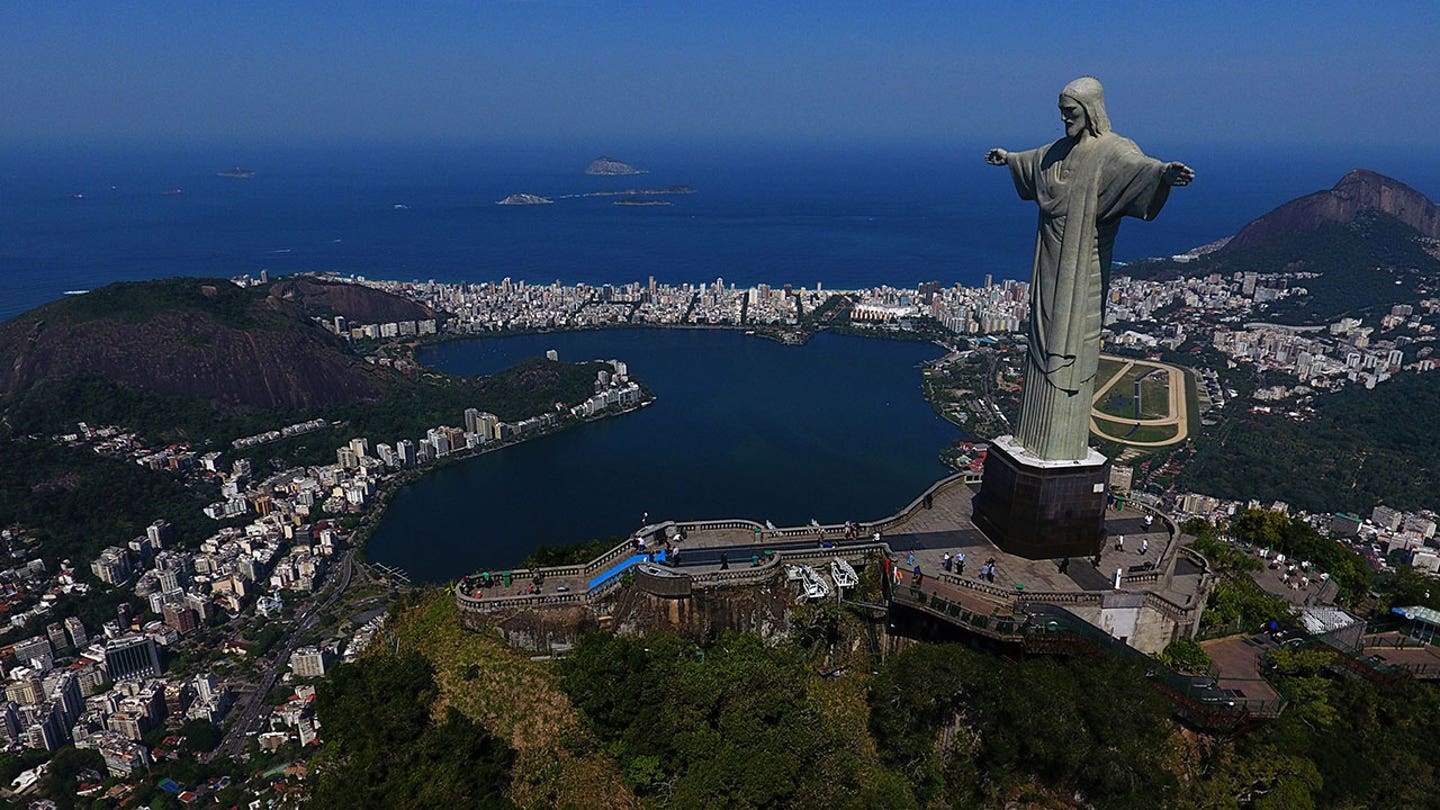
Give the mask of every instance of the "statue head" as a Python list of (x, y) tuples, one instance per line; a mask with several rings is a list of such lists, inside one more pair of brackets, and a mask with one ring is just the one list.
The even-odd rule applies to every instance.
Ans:
[(1098, 80), (1093, 77), (1085, 76), (1071, 82), (1061, 91), (1059, 102), (1062, 118), (1065, 123), (1067, 137), (1076, 138), (1083, 131), (1092, 136), (1099, 136), (1111, 131), (1110, 123), (1105, 110), (1103, 88)]

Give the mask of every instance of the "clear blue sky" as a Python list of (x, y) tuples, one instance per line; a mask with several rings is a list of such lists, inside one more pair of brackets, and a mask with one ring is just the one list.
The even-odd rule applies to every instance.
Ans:
[(1159, 3), (623, 2), (547, 2), (361, 3), (10, 2), (0, 5), (0, 140), (465, 140), (924, 140), (1029, 145), (1059, 134), (1054, 95), (1070, 79), (1087, 72), (1103, 79), (1118, 132), (1173, 142), (1418, 146), (1433, 150), (1440, 136), (1440, 3)]

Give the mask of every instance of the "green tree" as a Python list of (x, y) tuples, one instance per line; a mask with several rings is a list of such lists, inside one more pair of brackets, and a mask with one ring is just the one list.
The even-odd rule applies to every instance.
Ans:
[(1179, 638), (1167, 645), (1159, 657), (1161, 662), (1175, 670), (1187, 672), (1202, 673), (1207, 670), (1211, 662), (1210, 657), (1200, 645), (1191, 638)]
[(925, 644), (890, 659), (871, 685), (871, 731), (884, 758), (913, 784), (922, 801), (946, 799), (954, 806), (996, 806), (1006, 803), (1021, 786), (1036, 781), (1061, 791), (1080, 790), (1099, 806), (1120, 808), (1163, 807), (1175, 796), (1176, 783), (1166, 766), (1169, 706), (1136, 668), (1104, 655), (1063, 663), (1052, 660), (1029, 660), (1013, 666), (958, 646)]
[(40, 789), (61, 808), (70, 808), (75, 806), (78, 774), (87, 769), (96, 771), (102, 775), (106, 774), (106, 767), (103, 758), (98, 751), (91, 749), (77, 749), (69, 745), (59, 748), (51, 758), (45, 772), (40, 779)]
[(422, 656), (413, 654), (368, 656), (355, 663), (341, 665), (317, 689), (316, 710), (326, 741), (315, 766), (319, 775), (310, 804), (320, 808), (388, 807), (399, 808), (458, 807), (511, 808), (506, 796), (514, 754), (508, 746), (450, 707), (439, 722), (432, 721), (432, 706), (437, 694), (433, 668)]
[(223, 733), (212, 723), (206, 720), (192, 720), (184, 723), (180, 729), (180, 734), (184, 739), (189, 750), (196, 752), (208, 752), (214, 749), (223, 738)]
[(793, 806), (803, 798), (821, 806), (856, 806), (857, 801), (879, 802), (868, 806), (909, 807), (915, 802), (902, 781), (883, 773), (867, 775), (846, 737), (809, 696), (810, 675), (795, 649), (766, 647), (756, 635), (730, 635), (704, 649), (670, 634), (653, 633), (637, 638), (597, 634), (584, 637), (560, 666), (561, 684), (618, 761), (627, 779), (641, 794), (673, 807), (722, 808), (735, 807), (776, 808)]

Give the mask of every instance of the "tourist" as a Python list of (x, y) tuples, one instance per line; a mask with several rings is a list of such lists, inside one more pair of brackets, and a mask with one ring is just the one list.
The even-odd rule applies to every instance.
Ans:
[(1116, 536), (1115, 545), (1115, 550), (1123, 552), (1124, 550), (1124, 534), (1120, 534)]
[(920, 567), (918, 564), (913, 567), (914, 584), (917, 588), (921, 584), (922, 576)]
[(952, 571), (952, 557), (948, 552), (942, 556), (942, 567), (945, 572), (948, 573)]
[(728, 570), (728, 557), (725, 552), (721, 552), (720, 557), (720, 570)]
[(913, 551), (908, 553), (907, 564), (913, 566), (915, 563), (915, 556)]
[(966, 558), (963, 550), (957, 550), (954, 557), (955, 572), (957, 576), (963, 576), (964, 572), (964, 567)]
[(1067, 573), (1070, 561), (1068, 557), (1062, 559), (1059, 565), (1059, 572), (1063, 574)]
[(1148, 553), (1148, 538), (1142, 538), (1142, 542), (1140, 548), (1140, 554), (1143, 556)]

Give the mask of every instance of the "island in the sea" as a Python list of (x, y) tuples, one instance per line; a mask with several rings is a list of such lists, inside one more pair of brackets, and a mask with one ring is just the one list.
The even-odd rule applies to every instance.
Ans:
[(605, 156), (600, 156), (593, 160), (586, 168), (585, 173), (589, 175), (614, 176), (644, 174), (645, 170), (639, 169), (619, 160)]
[(229, 169), (223, 170), (217, 173), (217, 176), (235, 179), (253, 179), (256, 173), (252, 170), (242, 168), (237, 166)]
[(499, 205), (510, 205), (514, 206), (523, 205), (539, 205), (550, 204), (554, 201), (549, 198), (533, 194), (517, 193), (508, 196), (502, 200), (496, 202)]
[(578, 196), (587, 197), (620, 196), (649, 195), (684, 195), (696, 193), (696, 189), (688, 185), (672, 185), (654, 189), (634, 189), (597, 191), (587, 192)]

